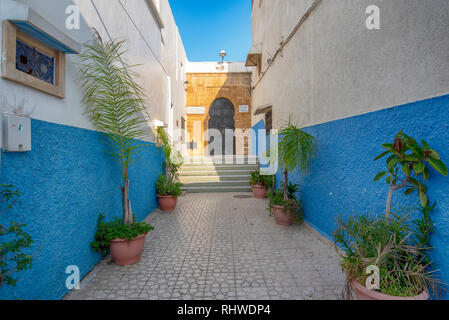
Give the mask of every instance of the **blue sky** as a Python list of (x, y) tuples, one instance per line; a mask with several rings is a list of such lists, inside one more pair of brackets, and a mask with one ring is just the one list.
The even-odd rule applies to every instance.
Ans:
[(251, 39), (251, 0), (169, 0), (170, 4), (184, 44), (189, 61), (220, 61), (219, 52), (224, 49), (228, 54), (226, 58), (227, 61), (245, 61), (252, 44)]

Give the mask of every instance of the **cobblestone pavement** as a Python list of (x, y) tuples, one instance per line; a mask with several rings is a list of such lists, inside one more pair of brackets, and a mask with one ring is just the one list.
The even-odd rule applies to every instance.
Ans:
[(269, 300), (296, 300), (339, 299), (344, 283), (344, 276), (339, 266), (336, 251), (312, 231), (305, 226), (284, 227), (276, 225), (274, 218), (269, 216), (267, 211), (268, 201), (253, 199), (237, 199), (236, 195), (251, 195), (246, 193), (238, 194), (188, 194), (179, 199), (177, 211), (170, 213), (164, 213), (158, 210), (146, 220), (156, 228), (147, 237), (146, 245), (141, 261), (134, 266), (124, 267), (115, 266), (108, 256), (81, 282), (81, 289), (68, 294), (65, 299), (150, 300), (171, 300), (175, 299), (196, 300)]

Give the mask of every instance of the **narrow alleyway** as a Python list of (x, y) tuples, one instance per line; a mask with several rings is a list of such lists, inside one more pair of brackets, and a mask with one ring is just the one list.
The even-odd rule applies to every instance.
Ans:
[(209, 299), (292, 300), (315, 299), (339, 299), (344, 283), (344, 277), (339, 266), (335, 250), (313, 232), (304, 226), (283, 227), (276, 225), (273, 217), (267, 216), (268, 201), (253, 199), (249, 193), (214, 193), (210, 194), (188, 194), (180, 199), (177, 211), (172, 213), (155, 212), (147, 219), (156, 229), (149, 234), (141, 262), (131, 267), (119, 267), (114, 265), (109, 257), (102, 261), (81, 283), (81, 289), (69, 294), (65, 299), (134, 299), (157, 300), (179, 299), (194, 300)]

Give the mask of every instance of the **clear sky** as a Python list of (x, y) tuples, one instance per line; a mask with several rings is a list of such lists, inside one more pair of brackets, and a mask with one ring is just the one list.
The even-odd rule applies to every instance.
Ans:
[(251, 0), (169, 0), (169, 1), (185, 47), (189, 61), (195, 62), (202, 61), (220, 61), (219, 51), (226, 50), (228, 54), (226, 58), (227, 61), (246, 61), (246, 57), (251, 47), (252, 42), (251, 37)]

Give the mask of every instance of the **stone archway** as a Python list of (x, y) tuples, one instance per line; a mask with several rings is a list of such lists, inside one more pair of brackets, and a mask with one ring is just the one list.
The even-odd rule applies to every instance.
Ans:
[[(225, 98), (217, 98), (211, 105), (209, 109), (209, 122), (208, 126), (210, 130), (214, 129), (218, 130), (221, 134), (222, 138), (222, 155), (226, 155), (226, 142), (225, 133), (227, 129), (235, 130), (235, 108), (231, 101)], [(236, 152), (235, 137), (232, 138), (233, 148), (233, 156)], [(209, 141), (209, 145), (214, 141), (214, 137), (210, 136)], [(215, 154), (214, 150), (209, 150), (209, 154), (213, 156)]]

